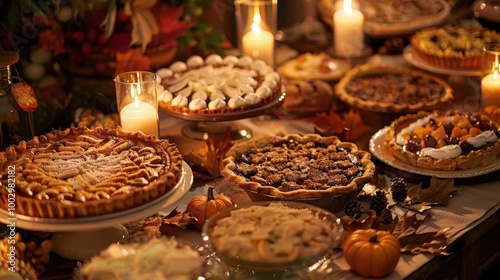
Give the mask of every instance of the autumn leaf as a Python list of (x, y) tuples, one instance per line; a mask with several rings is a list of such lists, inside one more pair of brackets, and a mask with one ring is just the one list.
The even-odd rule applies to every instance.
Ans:
[(140, 48), (133, 48), (125, 52), (118, 52), (116, 56), (117, 66), (114, 74), (115, 76), (121, 73), (138, 70), (146, 70), (150, 67), (151, 63), (150, 59), (142, 54)]
[(38, 105), (36, 97), (34, 90), (30, 85), (24, 82), (17, 82), (19, 83), (14, 83), (11, 88), (11, 91), (16, 101), (20, 107), (24, 110), (28, 112), (34, 112), (38, 106)]
[(175, 209), (174, 210), (165, 217), (164, 217), (160, 226), (159, 225), (159, 230), (162, 235), (170, 236), (174, 235), (177, 229), (186, 229), (190, 224), (194, 224), (196, 220), (188, 211), (180, 212)]
[(228, 128), (223, 136), (219, 137), (214, 134), (209, 133), (207, 139), (204, 141), (205, 145), (200, 150), (191, 153), (184, 157), (184, 159), (190, 166), (195, 176), (200, 179), (209, 180), (220, 177), (220, 164), (228, 150), (234, 145), (230, 136), (230, 131)]
[(55, 55), (61, 54), (65, 52), (65, 47), (64, 32), (61, 25), (56, 21), (52, 19), (48, 19), (48, 28), (39, 32), (39, 42), (43, 49), (48, 52), (52, 52)]
[(434, 205), (447, 205), (451, 198), (451, 194), (462, 189), (459, 187), (454, 187), (454, 180), (450, 178), (448, 179), (439, 179), (433, 176), (430, 181), (429, 187), (423, 189), (421, 183), (413, 186), (408, 189), (408, 195), (410, 198), (403, 206), (409, 209), (415, 210), (421, 212), (428, 209)]
[(340, 140), (345, 141), (355, 141), (367, 131), (367, 129), (362, 120), (358, 112), (357, 112), (352, 109), (348, 112), (343, 114), (343, 120), (332, 108), (327, 115), (325, 112), (317, 114), (313, 121), (318, 128), (323, 129), (323, 131), (318, 130), (315, 126), (315, 133), (319, 134), (323, 136), (337, 136)]
[(418, 220), (417, 214), (408, 215), (408, 211), (399, 219), (398, 219), (395, 227), (392, 233), (398, 240), (400, 244), (402, 252), (409, 252), (414, 254), (425, 253), (446, 255), (450, 254), (446, 252), (447, 240), (446, 234), (451, 228), (445, 228), (438, 231), (419, 233), (417, 232), (421, 225), (432, 218), (432, 214), (428, 214), (423, 218)]
[[(191, 27), (195, 26), (197, 24), (195, 22), (183, 21), (180, 20), (182, 15), (184, 11), (184, 5), (176, 6), (158, 5), (153, 11), (153, 13), (158, 22), (159, 28), (159, 32), (158, 36), (162, 45), (166, 47), (177, 46), (178, 44), (177, 39), (185, 35)], [(170, 16), (163, 16), (168, 15)]]
[(352, 234), (355, 231), (359, 229), (368, 229), (372, 228), (373, 224), (376, 220), (376, 212), (372, 210), (371, 210), (366, 213), (367, 215), (360, 219), (356, 219), (347, 215), (344, 215), (341, 219), (341, 220), (344, 230), (342, 234), (341, 241), (341, 247), (342, 249), (344, 243), (348, 236)]

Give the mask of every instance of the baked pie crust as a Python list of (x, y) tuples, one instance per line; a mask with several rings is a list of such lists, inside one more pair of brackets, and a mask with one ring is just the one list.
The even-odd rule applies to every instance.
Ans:
[(439, 111), (427, 112), (422, 111), (416, 114), (405, 115), (393, 121), (389, 127), (384, 144), (393, 154), (397, 158), (419, 168), (435, 170), (465, 170), (489, 165), (496, 160), (500, 152), (500, 129), (499, 125), (480, 113), (464, 113), (457, 111), (443, 112)]
[(358, 149), (354, 143), (342, 142), (336, 137), (323, 137), (316, 134), (310, 134), (304, 135), (292, 134), (284, 137), (277, 136), (267, 137), (244, 142), (233, 146), (222, 163), (223, 165), (222, 175), (242, 189), (272, 196), (277, 199), (289, 200), (321, 198), (354, 192), (370, 181), (374, 174), (375, 166), (372, 162), (369, 153)]
[(283, 75), (283, 77), (290, 79), (320, 79), (326, 81), (334, 81), (339, 79), (351, 67), (349, 63), (342, 59), (333, 58), (324, 53), (304, 53), (293, 59), (286, 62), (278, 69), (279, 73)]
[(420, 71), (408, 69), (410, 68), (385, 65), (364, 64), (356, 67), (348, 71), (344, 77), (335, 85), (334, 90), (335, 95), (343, 102), (354, 107), (367, 110), (397, 113), (410, 113), (417, 112), (421, 110), (430, 110), (439, 109), (453, 100), (453, 88), (443, 80), (439, 78)]
[(91, 130), (83, 127), (65, 129), (64, 131), (56, 130), (28, 141), (22, 141), (16, 146), (10, 146), (5, 151), (0, 153), (1, 179), (0, 190), (0, 208), (8, 210), (8, 199), (12, 194), (11, 185), (15, 188), (16, 214), (34, 217), (64, 219), (104, 215), (127, 210), (154, 200), (169, 192), (178, 184), (182, 175), (182, 157), (174, 143), (138, 132), (127, 132), (120, 128), (112, 129), (98, 128)]

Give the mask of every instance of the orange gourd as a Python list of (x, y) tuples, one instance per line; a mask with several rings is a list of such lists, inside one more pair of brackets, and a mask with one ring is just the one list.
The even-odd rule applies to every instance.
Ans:
[(387, 275), (393, 271), (397, 264), (401, 256), (400, 245), (398, 241), (390, 232), (384, 231), (379, 231), (372, 229), (361, 229), (353, 232), (346, 240), (343, 247), (343, 254), (346, 261), (355, 272), (365, 277), (381, 277)]
[(186, 209), (192, 216), (196, 218), (195, 226), (201, 230), (206, 220), (212, 215), (221, 210), (234, 205), (234, 203), (231, 198), (225, 195), (221, 194), (214, 197), (213, 188), (209, 187), (207, 192), (207, 196), (197, 196), (192, 199), (188, 204)]

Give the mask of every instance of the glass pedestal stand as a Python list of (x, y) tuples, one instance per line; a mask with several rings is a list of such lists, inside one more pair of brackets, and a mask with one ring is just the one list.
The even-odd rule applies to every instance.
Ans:
[[(65, 219), (56, 219), (38, 218), (20, 215), (16, 215), (16, 227), (28, 230), (50, 232), (54, 233), (52, 237), (54, 244), (53, 252), (62, 257), (73, 260), (84, 261), (97, 254), (112, 243), (125, 242), (128, 240), (128, 232), (122, 224), (139, 220), (153, 214), (178, 202), (191, 188), (193, 181), (193, 175), (192, 171), (187, 163), (183, 161), (183, 175), (180, 181), (172, 190), (161, 197), (155, 200), (140, 206), (127, 210), (106, 215), (85, 218)], [(6, 210), (0, 209), (0, 222), (8, 224), (11, 222), (6, 218), (12, 218)]]

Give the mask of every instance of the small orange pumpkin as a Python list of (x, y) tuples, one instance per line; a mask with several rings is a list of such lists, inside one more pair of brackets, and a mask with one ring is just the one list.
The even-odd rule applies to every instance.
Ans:
[(398, 241), (390, 232), (384, 231), (379, 231), (372, 229), (361, 229), (353, 232), (346, 240), (343, 247), (343, 253), (344, 257), (347, 262), (355, 272), (365, 277), (381, 277), (389, 274), (394, 270), (401, 256), (400, 245)]
[(233, 206), (234, 204), (230, 197), (220, 194), (214, 197), (213, 188), (209, 187), (207, 192), (207, 196), (197, 196), (192, 199), (188, 204), (186, 209), (192, 216), (196, 218), (195, 226), (201, 230), (205, 222), (210, 216), (214, 214), (220, 210)]

